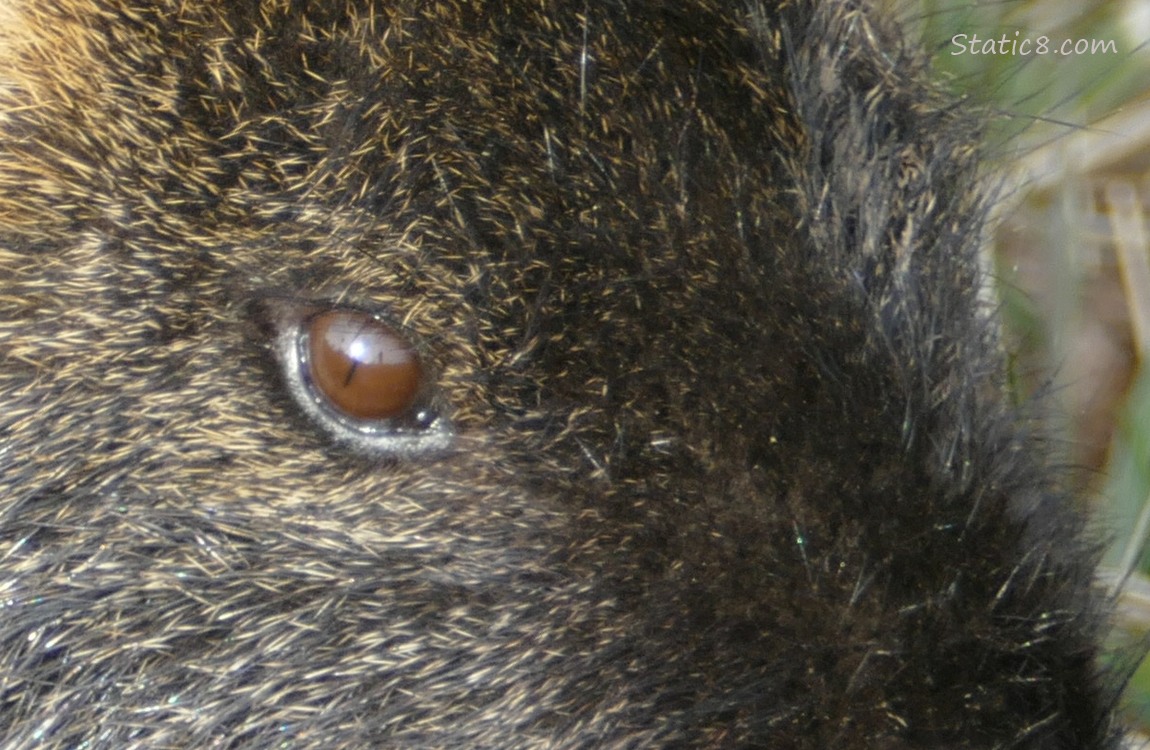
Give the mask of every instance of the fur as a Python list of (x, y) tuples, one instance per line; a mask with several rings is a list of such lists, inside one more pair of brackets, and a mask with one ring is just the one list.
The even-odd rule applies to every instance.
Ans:
[[(1095, 663), (1106, 603), (1091, 587), (1095, 553), (1034, 422), (1008, 402), (995, 319), (982, 300), (978, 256), (989, 199), (980, 175), (979, 114), (932, 88), (924, 59), (878, 11), (853, 0), (606, 2), (444, 0), (312, 3), (283, 0), (6, 0), (0, 51), (0, 731), (3, 748), (879, 748), (1115, 748), (1114, 689)], [(343, 437), (300, 403), (290, 342), (311, 310), (363, 309), (404, 332), (423, 355), (446, 439), (408, 449)]]

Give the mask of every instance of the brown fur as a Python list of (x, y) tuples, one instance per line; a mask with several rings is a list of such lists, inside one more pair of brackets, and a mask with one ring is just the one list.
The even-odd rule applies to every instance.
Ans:
[[(9, 0), (0, 51), (0, 593), (0, 737), (5, 748), (139, 747), (446, 748), (1110, 748), (1112, 700), (1094, 666), (1101, 609), (1089, 587), (1093, 558), (1028, 422), (1006, 404), (993, 321), (980, 304), (977, 253), (984, 209), (974, 125), (964, 109), (929, 88), (921, 58), (862, 3), (565, 2), (166, 2)], [(372, 311), (408, 334), (430, 365), (434, 401), (451, 433), (447, 449), (398, 448), (339, 437), (301, 408), (285, 374), (298, 321), (332, 305)]]

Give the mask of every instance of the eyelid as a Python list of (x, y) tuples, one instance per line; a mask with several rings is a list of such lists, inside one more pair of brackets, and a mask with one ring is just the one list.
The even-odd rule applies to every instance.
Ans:
[(309, 375), (308, 348), (309, 325), (323, 315), (342, 312), (376, 321), (385, 329), (400, 337), (424, 360), (423, 356), (410, 333), (377, 313), (362, 308), (342, 304), (271, 299), (265, 301), (273, 327), (274, 339), (272, 347), (279, 363), (287, 390), (303, 413), (332, 439), (358, 453), (379, 457), (414, 458), (442, 451), (450, 447), (454, 431), (442, 405), (435, 397), (435, 370), (425, 364), (422, 368), (421, 383), (412, 408), (398, 418), (361, 418), (342, 410), (320, 391)]

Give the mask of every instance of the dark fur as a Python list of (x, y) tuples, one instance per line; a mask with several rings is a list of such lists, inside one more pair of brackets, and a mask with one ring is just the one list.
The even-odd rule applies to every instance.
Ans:
[[(2, 42), (0, 176), (0, 734), (5, 748), (1088, 748), (1114, 747), (1113, 699), (1094, 666), (1104, 607), (1090, 588), (1094, 557), (1040, 442), (1006, 400), (994, 321), (980, 299), (979, 247), (985, 209), (973, 113), (928, 86), (922, 58), (861, 2), (404, 2), (252, 2), (11, 1)], [(337, 305), (373, 310), (410, 334), (433, 369), (434, 397), (455, 435), (447, 451), (390, 456), (336, 440), (302, 413), (285, 384), (274, 343), (304, 310)]]

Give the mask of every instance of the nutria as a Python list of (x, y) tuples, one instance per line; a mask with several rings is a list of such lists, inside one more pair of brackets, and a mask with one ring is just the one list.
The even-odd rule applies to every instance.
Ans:
[(1114, 683), (1096, 664), (1106, 605), (1091, 585), (1095, 553), (1033, 414), (1005, 397), (1003, 357), (977, 257), (990, 197), (980, 166), (979, 114), (932, 86), (924, 57), (865, 1), (684, 2), (155, 0), (11, 0), (4, 9), (0, 95), (0, 592), (0, 733), (5, 748), (1115, 748)]

